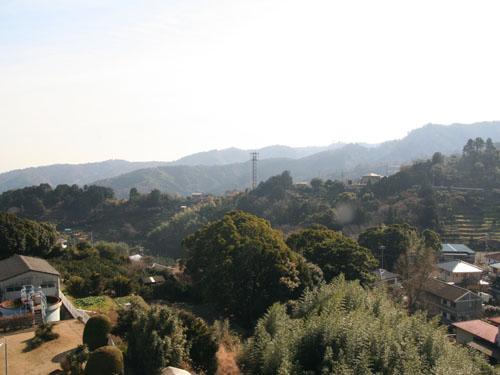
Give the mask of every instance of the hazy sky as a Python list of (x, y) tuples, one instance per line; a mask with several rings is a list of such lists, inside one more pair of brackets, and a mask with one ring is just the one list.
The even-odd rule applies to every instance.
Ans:
[(323, 145), (338, 141), (377, 142), (403, 136), (410, 130), (428, 123), (469, 122), (500, 119), (500, 62), (499, 1), (423, 0), (414, 1), (222, 0), (135, 1), (127, 0), (0, 0), (0, 171), (16, 168), (60, 162), (80, 162), (119, 158), (131, 160), (170, 160), (192, 152), (230, 146), (254, 148), (277, 143), (295, 146)]

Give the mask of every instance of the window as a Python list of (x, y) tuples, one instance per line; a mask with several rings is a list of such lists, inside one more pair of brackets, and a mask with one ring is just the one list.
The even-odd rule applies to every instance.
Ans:
[(55, 288), (55, 283), (53, 282), (45, 282), (47, 283), (42, 283), (41, 286), (43, 288)]

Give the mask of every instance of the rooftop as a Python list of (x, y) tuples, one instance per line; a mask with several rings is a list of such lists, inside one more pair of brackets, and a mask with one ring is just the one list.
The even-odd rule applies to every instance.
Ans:
[(477, 337), (494, 344), (496, 343), (496, 339), (498, 332), (498, 327), (488, 323), (481, 320), (471, 320), (470, 321), (466, 321), (454, 323), (453, 322), (453, 326), (462, 330), (468, 332)]
[(500, 262), (500, 253), (496, 252), (498, 253), (491, 253), (485, 256), (485, 258), (499, 262)]
[(424, 290), (437, 296), (443, 298), (447, 300), (455, 301), (459, 299), (463, 296), (467, 294), (472, 292), (464, 288), (449, 284), (440, 280), (434, 278), (430, 278), (425, 282), (424, 286)]
[(483, 271), (484, 270), (472, 264), (463, 261), (457, 260), (453, 260), (455, 261), (451, 261), (437, 264), (437, 268), (453, 273), (482, 273)]
[(56, 275), (59, 276), (59, 272), (53, 267), (44, 259), (21, 255), (15, 254), (15, 255), (0, 261), (0, 281), (6, 280), (18, 275), (31, 271), (39, 272), (43, 273)]
[(388, 280), (397, 278), (401, 277), (399, 275), (391, 272), (384, 269), (377, 269), (371, 272), (380, 280)]
[(453, 244), (445, 243), (447, 244), (442, 244), (441, 252), (450, 253), (464, 253), (469, 254), (471, 255), (475, 253), (474, 251), (467, 246), (463, 244)]

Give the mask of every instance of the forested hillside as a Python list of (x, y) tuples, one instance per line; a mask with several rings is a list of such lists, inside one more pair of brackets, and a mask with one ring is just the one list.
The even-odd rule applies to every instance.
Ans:
[(0, 210), (12, 212), (28, 218), (54, 222), (60, 227), (73, 227), (93, 232), (98, 239), (119, 241), (124, 240), (143, 245), (154, 253), (176, 258), (183, 255), (181, 240), (207, 223), (219, 219), (230, 210), (242, 210), (264, 218), (287, 233), (296, 228), (317, 224), (355, 236), (365, 228), (379, 224), (409, 223), (418, 227), (436, 229), (445, 239), (483, 246), (497, 246), (494, 240), (499, 240), (500, 204), (500, 165), (498, 152), (491, 140), (477, 139), (466, 143), (461, 157), (447, 157), (437, 152), (430, 160), (418, 162), (373, 185), (359, 186), (332, 180), (312, 179), (309, 184), (295, 184), (289, 171), (278, 174), (259, 184), (256, 189), (225, 197), (209, 197), (200, 201), (190, 198), (174, 197), (156, 190), (148, 194), (140, 194), (135, 188), (127, 193), (128, 199), (116, 200), (110, 188), (90, 186), (83, 189), (73, 186), (62, 185), (52, 189), (48, 184), (0, 194)]
[[(55, 186), (60, 184), (79, 185), (91, 184), (112, 187), (117, 197), (126, 198), (130, 189), (135, 187), (142, 193), (149, 193), (153, 188), (171, 194), (189, 195), (193, 192), (220, 194), (233, 189), (243, 190), (250, 186), (250, 170), (248, 150), (231, 148), (209, 151), (190, 155), (173, 162), (153, 162), (135, 163), (118, 160), (77, 165), (56, 165), (18, 170), (0, 174), (0, 192), (45, 183)], [(335, 143), (326, 147), (305, 147), (269, 146), (258, 150), (260, 157), (258, 179), (263, 181), (286, 170), (290, 171), (296, 181), (303, 181), (318, 177), (325, 179), (355, 179), (366, 173), (373, 172), (385, 175), (395, 173), (400, 165), (431, 157), (433, 153), (438, 152), (447, 155), (460, 152), (463, 145), (469, 138), (491, 138), (495, 141), (500, 141), (500, 123), (493, 122), (467, 125), (457, 124), (447, 126), (430, 124), (411, 132), (404, 138), (375, 145)]]

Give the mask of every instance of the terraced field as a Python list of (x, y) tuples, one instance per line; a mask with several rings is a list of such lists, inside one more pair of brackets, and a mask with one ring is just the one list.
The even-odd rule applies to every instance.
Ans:
[(460, 243), (483, 242), (487, 240), (490, 244), (500, 243), (500, 194), (496, 191), (471, 191), (469, 192), (449, 192), (445, 202), (441, 201), (447, 208), (446, 214), (441, 214), (441, 222), (442, 224), (441, 235), (444, 241), (452, 243)]

